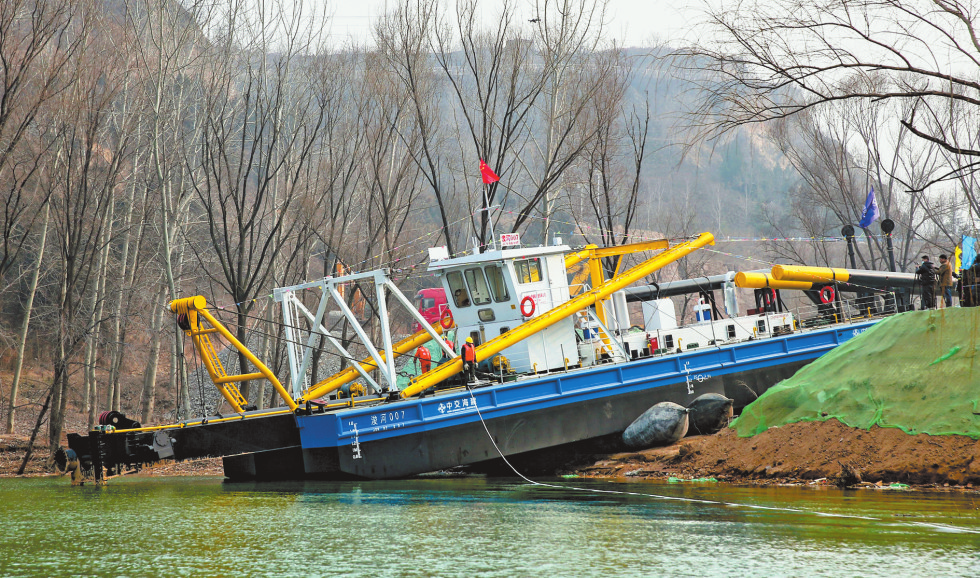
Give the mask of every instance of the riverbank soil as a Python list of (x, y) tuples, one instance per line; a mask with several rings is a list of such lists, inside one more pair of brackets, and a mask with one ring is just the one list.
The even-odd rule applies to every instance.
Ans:
[(611, 478), (655, 478), (674, 477), (686, 479), (710, 477), (736, 483), (823, 483), (843, 486), (903, 484), (945, 486), (980, 487), (980, 442), (961, 435), (910, 435), (897, 428), (873, 427), (867, 430), (846, 426), (834, 418), (823, 422), (801, 422), (771, 428), (752, 437), (738, 437), (734, 429), (727, 428), (715, 435), (688, 437), (671, 446), (604, 456), (593, 464), (579, 468), (575, 473), (584, 477)]
[(980, 370), (976, 369), (980, 351), (980, 308), (954, 308), (935, 311), (909, 311), (883, 320), (799, 370), (795, 375), (774, 386), (745, 408), (732, 425), (714, 436), (688, 438), (673, 446), (610, 456), (580, 470), (583, 475), (649, 477), (661, 476), (726, 478), (735, 481), (823, 481), (841, 486), (894, 483), (923, 485), (980, 486)]

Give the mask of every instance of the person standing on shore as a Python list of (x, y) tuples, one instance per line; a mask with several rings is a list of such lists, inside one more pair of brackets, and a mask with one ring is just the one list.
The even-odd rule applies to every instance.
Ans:
[(915, 271), (921, 285), (921, 309), (931, 309), (935, 307), (935, 292), (936, 272), (934, 264), (930, 261), (928, 255), (922, 255), (922, 263)]
[(954, 273), (946, 255), (939, 255), (940, 265), (938, 271), (939, 283), (942, 299), (940, 306), (952, 307), (952, 301), (953, 281)]

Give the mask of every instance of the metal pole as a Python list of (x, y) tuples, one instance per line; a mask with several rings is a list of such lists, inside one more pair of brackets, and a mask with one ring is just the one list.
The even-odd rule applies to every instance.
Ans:
[(895, 272), (897, 271), (895, 263), (893, 244), (892, 237), (892, 232), (894, 228), (894, 222), (889, 219), (884, 219), (881, 223), (881, 229), (886, 235), (886, 245), (889, 258), (890, 271)]
[[(484, 195), (486, 215), (488, 221), (490, 236), (489, 250), (493, 250), (496, 248), (495, 243), (496, 242), (489, 202), (488, 190), (490, 185), (486, 184), (484, 186)], [(547, 239), (545, 239), (545, 244), (547, 244)]]
[(854, 227), (851, 225), (845, 225), (841, 231), (846, 240), (848, 253), (852, 269), (857, 269), (856, 264), (853, 246), (854, 232)]

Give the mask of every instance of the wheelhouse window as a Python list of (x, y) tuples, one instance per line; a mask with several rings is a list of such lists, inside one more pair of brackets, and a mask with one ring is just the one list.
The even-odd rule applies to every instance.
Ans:
[(514, 265), (519, 283), (532, 283), (541, 281), (542, 278), (540, 264), (540, 259), (536, 258), (521, 260), (514, 261)]
[(470, 292), (471, 300), (474, 304), (479, 305), (487, 304), (491, 302), (490, 292), (482, 268), (473, 268), (465, 270), (465, 276)]
[(486, 266), (485, 270), (492, 296), (497, 303), (505, 302), (509, 300), (509, 294), (503, 272), (500, 266)]
[(470, 299), (461, 273), (457, 271), (453, 271), (447, 274), (447, 280), (454, 302), (457, 307), (466, 307), (470, 305)]

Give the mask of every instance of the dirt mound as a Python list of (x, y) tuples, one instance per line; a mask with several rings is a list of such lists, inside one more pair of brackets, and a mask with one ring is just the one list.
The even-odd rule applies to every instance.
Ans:
[(630, 477), (653, 478), (670, 475), (691, 478), (711, 476), (728, 481), (778, 480), (782, 481), (827, 479), (841, 481), (841, 485), (865, 482), (920, 484), (980, 485), (980, 443), (966, 436), (909, 435), (898, 429), (876, 427), (866, 430), (849, 427), (834, 419), (822, 422), (802, 422), (771, 428), (751, 438), (739, 438), (734, 430), (727, 429), (713, 436), (700, 436), (687, 438), (672, 446), (609, 456), (576, 472), (581, 475), (593, 477)]
[(884, 320), (803, 368), (792, 377), (776, 385), (747, 407), (732, 425), (740, 436), (754, 436), (770, 427), (805, 421), (819, 421), (835, 418), (852, 427), (867, 429), (877, 426), (897, 428), (911, 434), (929, 433), (934, 435), (957, 434), (980, 439), (980, 368), (976, 365), (980, 352), (980, 308), (948, 308), (940, 310), (907, 312)]

